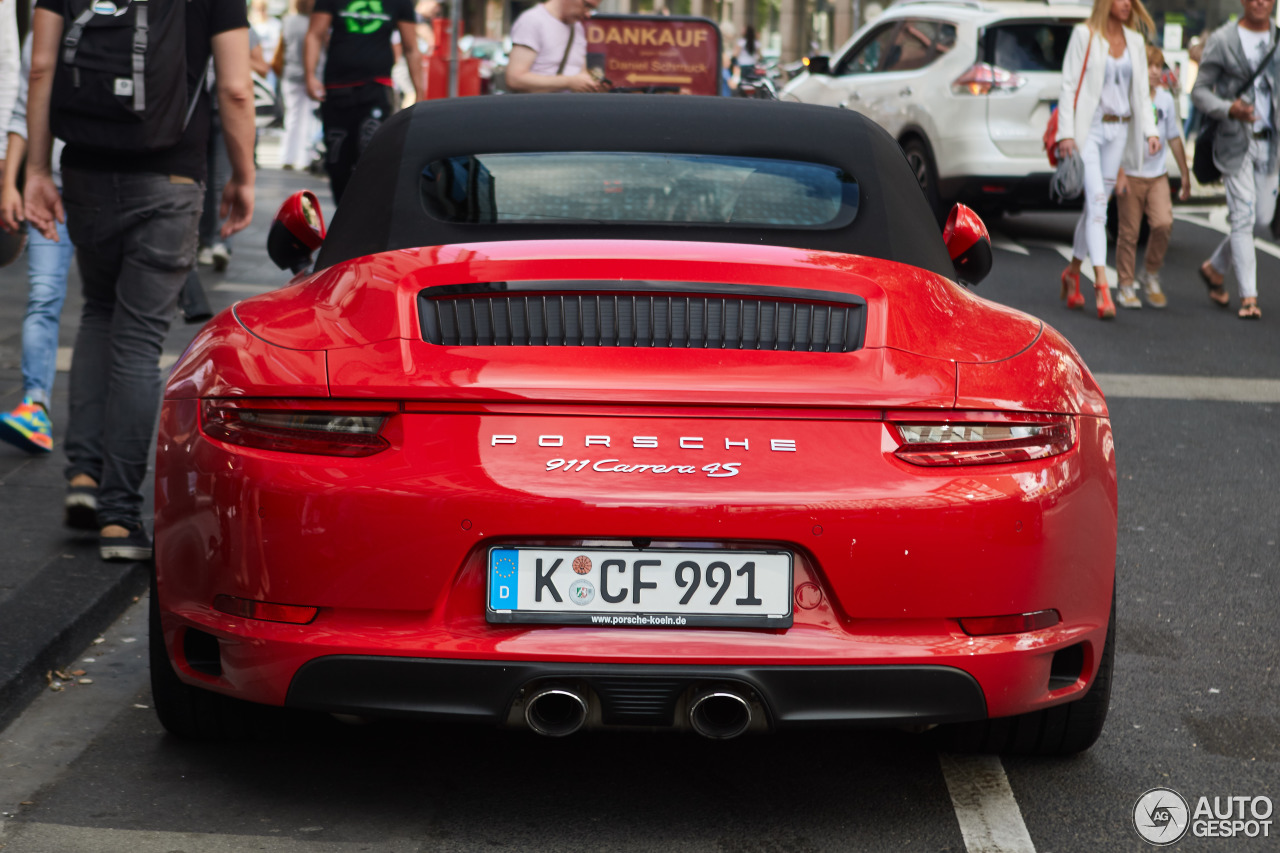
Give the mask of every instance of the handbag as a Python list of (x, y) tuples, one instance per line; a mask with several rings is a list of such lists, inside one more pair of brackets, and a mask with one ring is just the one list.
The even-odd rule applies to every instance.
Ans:
[(271, 69), (278, 78), (283, 76), (285, 61), (285, 44), (283, 32), (281, 33), (274, 51), (271, 62)]
[[(1192, 171), (1197, 182), (1203, 185), (1216, 183), (1223, 178), (1213, 158), (1213, 151), (1219, 121), (1206, 115), (1203, 119), (1197, 136), (1192, 165)], [(1266, 55), (1245, 83), (1236, 91), (1233, 102), (1240, 97), (1251, 87), (1258, 76), (1267, 65), (1280, 42), (1279, 35)]]
[[(1059, 124), (1057, 105), (1055, 105), (1051, 112), (1043, 138), (1043, 144), (1051, 166), (1057, 167), (1059, 163), (1057, 155), (1057, 135)], [(1092, 45), (1093, 37), (1091, 33), (1073, 101), (1073, 109), (1077, 104)]]

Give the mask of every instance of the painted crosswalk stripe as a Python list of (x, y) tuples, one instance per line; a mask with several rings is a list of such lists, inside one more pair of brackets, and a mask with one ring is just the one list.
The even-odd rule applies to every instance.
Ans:
[[(59, 347), (56, 353), (55, 364), (57, 372), (68, 373), (72, 369), (73, 347)], [(181, 353), (162, 353), (158, 363), (162, 370), (169, 369), (178, 359)]]
[(995, 756), (979, 756), (939, 754), (939, 759), (947, 787), (968, 853), (1035, 853), (1035, 849), (999, 758)]
[(1026, 256), (1030, 254), (1029, 250), (1020, 244), (1004, 235), (998, 234), (992, 234), (990, 237), (992, 248), (1007, 251), (1011, 253)]
[(1183, 376), (1171, 375), (1121, 374), (1098, 373), (1094, 375), (1107, 398), (1132, 398), (1216, 401), (1252, 403), (1280, 403), (1280, 379)]
[[(1174, 219), (1180, 221), (1199, 226), (1225, 235), (1230, 233), (1230, 227), (1228, 221), (1228, 210), (1224, 207), (1210, 209), (1206, 214), (1200, 215), (1178, 211), (1174, 213)], [(1280, 259), (1280, 246), (1263, 239), (1255, 237), (1254, 243), (1257, 250)]]
[(226, 282), (215, 285), (211, 288), (213, 291), (254, 294), (266, 293), (279, 288), (279, 286), (249, 284), (245, 283)]
[[(1044, 240), (1023, 240), (1024, 245), (1042, 248), (1050, 248), (1062, 257), (1067, 263), (1071, 264), (1071, 247), (1065, 244)], [(1093, 264), (1081, 264), (1080, 269), (1080, 277), (1093, 281)], [(1106, 269), (1107, 277), (1107, 282), (1112, 287), (1116, 287), (1116, 274), (1115, 269), (1108, 265)]]

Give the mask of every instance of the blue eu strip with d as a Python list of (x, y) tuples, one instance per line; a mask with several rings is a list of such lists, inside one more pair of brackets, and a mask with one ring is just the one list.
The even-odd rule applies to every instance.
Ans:
[(498, 549), (491, 552), (490, 563), (490, 608), (494, 610), (508, 610), (515, 609), (517, 604), (518, 551), (508, 549)]

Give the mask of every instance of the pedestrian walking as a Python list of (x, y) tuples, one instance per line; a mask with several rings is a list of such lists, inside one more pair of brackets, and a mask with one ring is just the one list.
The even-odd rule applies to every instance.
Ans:
[[(391, 34), (399, 31), (416, 98), (425, 95), (422, 62), (417, 47), (413, 0), (383, 0), (378, 4), (362, 0), (316, 0), (303, 47), (307, 90), (313, 99), (320, 102), (326, 149), (326, 165), (335, 202), (340, 202), (359, 158), (384, 120), (392, 114), (392, 69), (395, 62)], [(322, 84), (317, 74), (317, 66), (327, 38), (328, 46)]]
[(293, 0), (290, 13), (283, 18), (280, 47), (283, 51), (281, 67), (281, 88), (284, 105), (284, 138), (281, 163), (285, 169), (306, 170), (313, 159), (313, 143), (318, 129), (314, 114), (315, 104), (307, 93), (306, 73), (304, 61), (304, 44), (315, 0)]
[(514, 92), (538, 93), (551, 92), (603, 92), (609, 87), (587, 71), (587, 42), (584, 22), (600, 5), (601, 0), (545, 0), (522, 13), (511, 28), (512, 47), (508, 60), (506, 80), (509, 89)]
[[(205, 144), (210, 122), (210, 99), (203, 83), (210, 63), (216, 71), (217, 95), (232, 170), (221, 204), (224, 238), (249, 224), (254, 202), (253, 102), (246, 15), (243, 0), (163, 0), (129, 5), (114, 27), (84, 27), (89, 0), (38, 0), (33, 19), (33, 44), (28, 109), (28, 159), (25, 204), (26, 218), (49, 240), (58, 240), (58, 224), (65, 221), (83, 281), (84, 305), (74, 350), (70, 386), (71, 413), (67, 437), (67, 521), (74, 526), (96, 526), (99, 531), (99, 554), (106, 560), (149, 560), (153, 547), (141, 519), (142, 491), (160, 398), (159, 358), (183, 282), (193, 263), (206, 169)], [(63, 188), (60, 193), (52, 178), (51, 145), (55, 133), (67, 142), (62, 159)]]
[[(27, 250), (29, 292), (22, 330), (22, 358), (23, 402), (13, 410), (0, 415), (0, 438), (26, 452), (40, 456), (53, 451), (50, 405), (55, 378), (60, 316), (66, 295), (67, 281), (73, 250), (64, 223), (57, 223), (57, 240), (50, 240), (34, 228), (29, 231)], [(22, 197), (18, 185), (20, 167), (26, 153), (27, 80), (31, 61), (31, 39), (29, 35), (23, 44), (18, 89), (7, 131), (7, 150), (0, 189), (0, 226), (11, 233), (17, 231), (24, 221)], [(61, 189), (61, 175), (58, 166), (62, 145), (55, 140), (52, 163), (54, 185)]]
[(1234, 270), (1241, 300), (1238, 316), (1243, 319), (1261, 319), (1257, 290), (1257, 267), (1253, 231), (1255, 226), (1270, 226), (1277, 207), (1277, 118), (1280, 114), (1280, 55), (1276, 53), (1277, 31), (1273, 19), (1275, 0), (1241, 0), (1244, 16), (1213, 31), (1207, 42), (1191, 96), (1199, 111), (1218, 122), (1213, 144), (1213, 161), (1223, 175), (1230, 231), (1199, 271), (1209, 288), (1210, 299), (1222, 307), (1230, 307), (1230, 297), (1225, 288), (1225, 276)]
[(1106, 274), (1106, 209), (1123, 161), (1136, 167), (1142, 162), (1144, 141), (1147, 154), (1154, 154), (1159, 145), (1145, 72), (1146, 64), (1145, 40), (1138, 27), (1154, 32), (1154, 22), (1140, 0), (1095, 0), (1089, 20), (1074, 27), (1064, 59), (1059, 104), (1058, 157), (1069, 157), (1078, 151), (1083, 165), (1084, 207), (1075, 230), (1072, 260), (1061, 276), (1061, 297), (1071, 309), (1083, 308), (1085, 300), (1080, 293), (1079, 276), (1085, 257), (1094, 265), (1096, 306), (1099, 319), (1115, 317)]
[(1135, 273), (1137, 243), (1144, 214), (1150, 227), (1141, 280), (1148, 304), (1157, 308), (1166, 308), (1167, 300), (1159, 280), (1173, 225), (1172, 200), (1167, 166), (1166, 143), (1179, 168), (1181, 179), (1179, 198), (1185, 202), (1190, 198), (1191, 179), (1173, 93), (1162, 85), (1165, 60), (1162, 51), (1154, 46), (1147, 46), (1147, 70), (1160, 145), (1156, 154), (1148, 154), (1139, 169), (1121, 169), (1117, 182), (1118, 234), (1116, 248), (1116, 265), (1119, 290), (1117, 300), (1122, 307), (1134, 309), (1143, 307), (1137, 292)]
[[(5, 135), (19, 87), (19, 60), (20, 46), (16, 12), (17, 3), (27, 0), (0, 0), (0, 136)], [(0, 137), (0, 165), (6, 160), (6, 140)]]

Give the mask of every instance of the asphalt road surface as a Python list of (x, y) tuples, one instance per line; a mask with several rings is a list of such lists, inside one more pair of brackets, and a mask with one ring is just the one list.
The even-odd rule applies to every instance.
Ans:
[[(165, 736), (149, 707), (145, 660), (145, 601), (135, 605), (104, 639), (69, 664), (94, 682), (46, 692), (0, 736), (0, 837), (4, 853), (47, 851), (585, 851), (624, 850), (807, 853), (819, 851), (1111, 851), (1148, 849), (1134, 827), (1134, 804), (1150, 788), (1171, 787), (1195, 809), (1200, 798), (1248, 797), (1231, 806), (1267, 813), (1269, 837), (1183, 837), (1175, 849), (1259, 852), (1280, 849), (1280, 814), (1269, 814), (1280, 793), (1280, 662), (1276, 610), (1280, 597), (1280, 251), (1259, 254), (1262, 322), (1244, 322), (1211, 304), (1195, 269), (1222, 236), (1222, 210), (1181, 207), (1164, 277), (1170, 307), (1126, 312), (1104, 324), (1091, 311), (1068, 311), (1058, 302), (1058, 278), (1074, 220), (1068, 215), (1025, 215), (992, 222), (997, 267), (978, 293), (1042, 317), (1072, 340), (1109, 393), (1120, 478), (1117, 663), (1110, 719), (1097, 746), (1068, 760), (994, 759), (940, 755), (929, 738), (902, 732), (789, 733), (714, 743), (690, 735), (585, 733), (549, 740), (522, 732), (384, 723), (356, 726), (325, 720), (290, 728), (270, 740), (226, 745), (187, 743)], [(264, 171), (256, 228), (237, 242), (230, 270), (204, 276), (216, 309), (284, 282), (263, 251), (269, 215), (290, 189), (324, 186), (306, 176)], [(166, 351), (176, 358), (194, 331), (176, 324)]]

